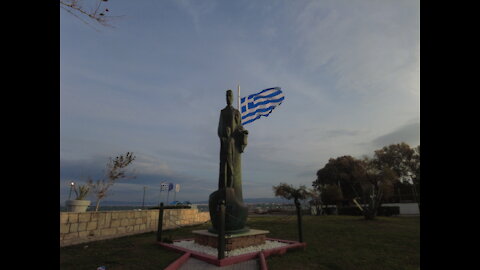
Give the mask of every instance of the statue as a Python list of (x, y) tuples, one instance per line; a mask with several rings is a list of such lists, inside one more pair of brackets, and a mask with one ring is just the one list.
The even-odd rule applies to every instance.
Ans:
[(237, 233), (249, 231), (245, 226), (248, 210), (243, 201), (242, 187), (241, 166), (241, 156), (247, 144), (248, 131), (244, 129), (241, 123), (241, 115), (239, 111), (232, 106), (233, 98), (233, 94), (232, 90), (227, 90), (226, 95), (227, 106), (221, 110), (220, 118), (218, 126), (218, 135), (220, 139), (220, 164), (218, 190), (211, 194), (209, 200), (209, 207), (211, 219), (213, 227), (208, 230), (211, 232), (217, 232), (218, 225), (217, 210), (218, 202), (225, 199), (226, 205), (226, 216), (225, 227), (226, 233)]

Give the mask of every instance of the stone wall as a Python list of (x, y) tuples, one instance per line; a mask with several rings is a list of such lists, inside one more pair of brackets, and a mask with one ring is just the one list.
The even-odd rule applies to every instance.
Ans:
[[(128, 211), (106, 211), (77, 213), (71, 212), (60, 212), (60, 246), (65, 246), (106, 239), (148, 232), (157, 231), (159, 210), (144, 210), (142, 211), (134, 210)], [(198, 212), (198, 209), (165, 209), (163, 219), (163, 229), (165, 230), (178, 228), (184, 226), (204, 223), (210, 220), (209, 212)]]

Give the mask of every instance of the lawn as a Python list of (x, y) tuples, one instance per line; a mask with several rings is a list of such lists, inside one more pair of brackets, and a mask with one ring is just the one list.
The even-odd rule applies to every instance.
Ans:
[[(282, 256), (272, 256), (267, 258), (268, 269), (366, 269), (370, 270), (381, 269), (420, 269), (420, 224), (419, 217), (378, 217), (373, 221), (367, 221), (357, 216), (303, 216), (304, 239), (307, 244), (307, 249), (291, 251)], [(106, 270), (125, 269), (162, 269), (178, 258), (180, 254), (166, 250), (155, 244), (156, 237), (155, 233), (147, 233), (138, 235), (100, 241), (60, 248), (60, 269), (95, 269), (99, 266), (106, 266)], [(296, 216), (250, 216), (247, 223), (250, 228), (269, 230), (268, 237), (292, 240), (297, 240)], [(191, 230), (206, 229), (210, 224), (205, 224), (164, 232), (164, 237), (170, 237), (174, 239), (189, 238), (193, 237)]]

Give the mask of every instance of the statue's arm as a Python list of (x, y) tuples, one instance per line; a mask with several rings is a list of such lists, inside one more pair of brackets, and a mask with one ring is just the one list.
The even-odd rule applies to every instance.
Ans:
[(244, 128), (241, 123), (241, 114), (237, 111), (235, 119), (237, 127), (237, 138), (238, 142), (237, 144), (239, 148), (239, 152), (242, 153), (243, 153), (246, 146), (247, 146), (248, 130), (244, 129)]
[(244, 129), (244, 128), (241, 123), (242, 122), (241, 119), (241, 115), (239, 111), (237, 111), (235, 119), (237, 127), (237, 131), (244, 134), (248, 134), (248, 130)]

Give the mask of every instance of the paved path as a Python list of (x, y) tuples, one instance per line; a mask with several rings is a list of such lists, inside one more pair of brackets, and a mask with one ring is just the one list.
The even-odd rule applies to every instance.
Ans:
[(179, 269), (180, 270), (208, 270), (212, 269), (231, 270), (255, 270), (260, 269), (258, 261), (258, 259), (254, 259), (236, 264), (221, 267), (193, 258), (190, 257)]

